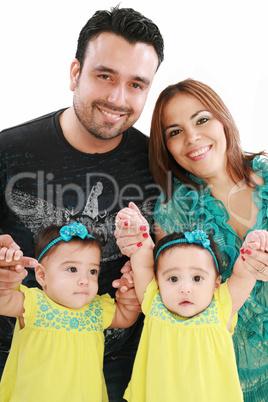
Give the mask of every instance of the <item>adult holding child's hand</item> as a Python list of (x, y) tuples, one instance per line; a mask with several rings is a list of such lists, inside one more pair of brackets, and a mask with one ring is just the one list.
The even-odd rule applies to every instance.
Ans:
[(19, 247), (14, 241), (11, 236), (7, 235), (0, 235), (0, 291), (2, 294), (12, 289), (21, 283), (23, 279), (27, 276), (27, 270), (23, 267), (29, 267), (33, 268), (37, 265), (37, 261), (33, 258), (28, 257), (24, 257), (22, 252)]

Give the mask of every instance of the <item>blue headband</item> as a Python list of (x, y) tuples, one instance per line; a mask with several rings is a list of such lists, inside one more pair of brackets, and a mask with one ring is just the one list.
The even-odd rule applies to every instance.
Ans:
[(183, 239), (177, 239), (166, 243), (159, 248), (155, 257), (155, 264), (161, 251), (167, 247), (171, 245), (182, 243), (193, 243), (202, 245), (202, 246), (210, 252), (213, 258), (216, 265), (216, 267), (219, 273), (219, 267), (218, 262), (213, 251), (212, 250), (210, 246), (210, 240), (209, 240), (207, 235), (204, 231), (200, 230), (195, 230), (191, 232), (185, 232), (184, 234), (185, 238)]
[(66, 242), (70, 241), (73, 237), (79, 237), (82, 239), (88, 238), (92, 238), (95, 239), (95, 237), (87, 233), (89, 232), (83, 224), (76, 222), (74, 222), (70, 224), (70, 225), (62, 227), (59, 232), (60, 233), (60, 237), (50, 242), (41, 253), (38, 258), (38, 263), (40, 260), (47, 251), (54, 245), (60, 241), (63, 240)]

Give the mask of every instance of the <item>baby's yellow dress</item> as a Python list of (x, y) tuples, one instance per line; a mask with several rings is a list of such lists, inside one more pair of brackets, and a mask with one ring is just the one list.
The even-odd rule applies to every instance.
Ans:
[(1, 402), (100, 402), (108, 401), (107, 393), (103, 373), (104, 335), (103, 331), (111, 324), (115, 310), (114, 300), (108, 295), (96, 296), (91, 303), (79, 309), (69, 309), (59, 305), (46, 296), (44, 292), (36, 288), (28, 288), (21, 285), (20, 290), (25, 294), (24, 315), (25, 326), (22, 330), (18, 321), (17, 322), (10, 353), (4, 371), (0, 387), (0, 398)]
[(189, 318), (184, 318), (170, 312), (164, 307), (155, 279), (148, 285), (142, 307), (145, 317), (144, 326), (133, 369), (132, 377), (124, 396), (127, 401), (134, 402), (220, 402), (238, 402), (243, 401), (242, 393), (239, 382), (232, 340), (232, 333), (238, 317), (233, 317), (231, 332), (228, 331), (227, 326), (231, 313), (231, 298), (228, 290), (227, 283), (220, 285), (219, 289), (215, 291), (213, 299), (207, 309), (195, 317)]

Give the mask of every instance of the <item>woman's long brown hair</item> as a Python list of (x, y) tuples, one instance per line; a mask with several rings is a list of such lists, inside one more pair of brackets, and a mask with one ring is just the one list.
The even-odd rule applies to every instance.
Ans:
[(240, 138), (239, 133), (234, 120), (228, 109), (222, 100), (212, 88), (201, 82), (191, 79), (187, 79), (176, 84), (169, 86), (162, 91), (158, 98), (153, 111), (149, 141), (149, 156), (150, 166), (155, 182), (161, 186), (165, 192), (166, 196), (166, 203), (172, 195), (173, 189), (173, 183), (170, 187), (170, 176), (173, 176), (178, 179), (183, 183), (193, 186), (198, 190), (198, 184), (194, 182), (186, 175), (187, 171), (178, 164), (168, 150), (166, 144), (166, 140), (162, 121), (164, 110), (168, 101), (176, 95), (180, 93), (191, 95), (198, 99), (213, 115), (223, 125), (226, 138), (227, 148), (227, 170), (232, 180), (236, 183), (242, 180), (249, 185), (255, 185), (251, 179), (252, 168), (249, 163), (256, 155), (266, 155), (264, 151), (254, 154), (245, 154), (241, 147)]

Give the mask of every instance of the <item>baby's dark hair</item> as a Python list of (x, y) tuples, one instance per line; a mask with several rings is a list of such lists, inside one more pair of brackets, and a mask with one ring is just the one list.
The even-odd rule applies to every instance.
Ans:
[[(46, 247), (54, 240), (60, 237), (60, 230), (63, 226), (54, 225), (50, 225), (42, 230), (39, 234), (36, 241), (35, 252), (35, 258), (38, 259), (41, 254)], [(88, 235), (94, 236), (94, 238), (90, 237), (86, 237), (83, 239), (77, 236), (72, 237), (67, 243), (74, 242), (79, 243), (83, 247), (94, 244), (98, 246), (101, 251), (101, 241), (99, 236), (88, 229)], [(44, 255), (40, 259), (40, 261), (47, 256), (57, 247), (63, 243), (67, 242), (63, 240), (61, 240), (46, 251)]]
[[(174, 232), (174, 233), (168, 235), (164, 237), (159, 240), (154, 248), (153, 254), (155, 259), (158, 252), (162, 246), (169, 242), (182, 239), (185, 239), (185, 234), (184, 232), (180, 232), (178, 233)], [(217, 263), (218, 263), (219, 271), (218, 271), (215, 263), (214, 261), (215, 269), (217, 275), (221, 275), (221, 255), (219, 251), (218, 247), (210, 235), (207, 234), (207, 236), (210, 241), (210, 247), (215, 256)], [(165, 253), (168, 250), (174, 247), (189, 247), (194, 246), (202, 248), (200, 249), (206, 250), (207, 249), (202, 246), (202, 244), (197, 243), (181, 242), (183, 243), (177, 243), (166, 246), (160, 253), (161, 254)], [(155, 263), (154, 270), (156, 276), (157, 273), (157, 260)]]

